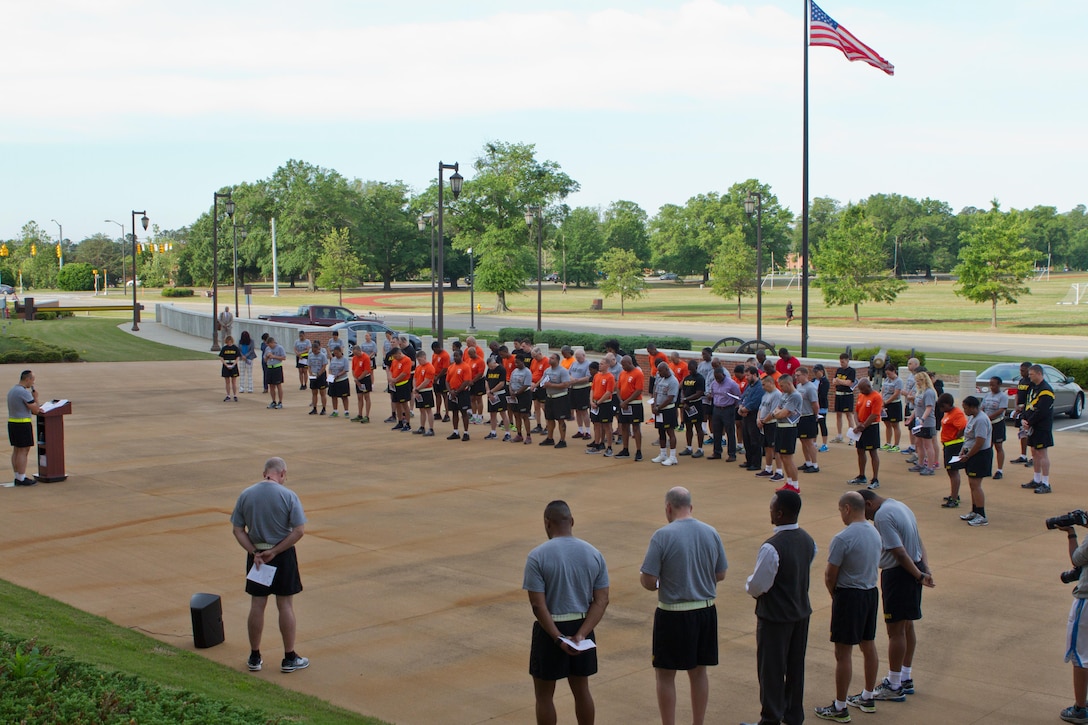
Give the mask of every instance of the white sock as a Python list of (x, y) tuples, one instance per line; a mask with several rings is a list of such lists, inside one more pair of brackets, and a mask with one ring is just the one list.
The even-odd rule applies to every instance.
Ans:
[(893, 689), (897, 689), (901, 687), (901, 672), (895, 672), (889, 671), (888, 675), (888, 679)]
[(674, 448), (670, 448), (672, 449), (668, 449), (668, 453), (669, 457), (675, 459), (677, 456), (676, 449)]
[(783, 475), (783, 470), (782, 468), (778, 468), (777, 470), (776, 468), (776, 473), (780, 475)]
[(1041, 478), (1042, 483), (1046, 485), (1049, 485), (1049, 475), (1042, 475)]
[(843, 701), (835, 700), (834, 706), (838, 710), (843, 710), (847, 708), (847, 703)]
[(1000, 468), (995, 472), (999, 473), (1003, 473), (1003, 470)]
[(911, 673), (912, 667), (903, 666), (901, 672), (901, 681), (911, 680)]
[(773, 466), (768, 466), (770, 465), (766, 466), (765, 467), (765, 471), (769, 473), (773, 472)]
[(1038, 483), (1042, 482), (1041, 481), (1041, 474), (1037, 473), (1033, 473), (1033, 482)]
[(873, 697), (873, 691), (865, 689), (863, 689), (862, 693), (862, 700), (871, 700)]

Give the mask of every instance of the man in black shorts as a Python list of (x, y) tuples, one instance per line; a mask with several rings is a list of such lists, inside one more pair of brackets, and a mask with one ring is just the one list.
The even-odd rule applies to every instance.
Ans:
[(700, 725), (704, 722), (709, 692), (707, 667), (718, 665), (718, 631), (715, 601), (717, 583), (724, 579), (727, 568), (726, 556), (719, 534), (710, 526), (694, 518), (691, 495), (686, 488), (676, 487), (669, 490), (665, 499), (665, 514), (668, 524), (654, 533), (640, 571), (640, 582), (643, 588), (657, 593), (658, 602), (653, 625), (653, 661), (659, 710), (663, 724), (674, 722), (676, 698), (675, 674), (679, 670), (687, 671), (690, 682), (693, 724)]
[(562, 500), (549, 502), (544, 513), (544, 524), (548, 541), (532, 550), (527, 558), (523, 581), (535, 619), (533, 627), (530, 660), (530, 673), (533, 678), (536, 704), (536, 720), (538, 724), (555, 723), (557, 718), (553, 700), (556, 680), (567, 679), (575, 702), (576, 719), (579, 725), (592, 725), (596, 710), (589, 688), (589, 677), (597, 672), (596, 647), (585, 650), (575, 649), (587, 640), (593, 640), (595, 627), (603, 616), (609, 599), (609, 578), (604, 558), (596, 548), (572, 535), (574, 521), (568, 505)]
[(1028, 427), (1027, 444), (1032, 453), (1033, 481), (1022, 485), (1023, 488), (1032, 488), (1036, 494), (1050, 493), (1049, 471), (1050, 467), (1048, 449), (1053, 446), (1053, 414), (1054, 392), (1045, 379), (1042, 367), (1036, 364), (1031, 366), (1028, 373), (1031, 383), (1022, 417), (1022, 424)]
[(305, 514), (296, 494), (285, 487), (287, 468), (283, 458), (273, 457), (265, 462), (263, 480), (245, 489), (239, 497), (231, 516), (234, 537), (247, 554), (246, 569), (253, 575), (258, 575), (265, 564), (276, 568), (271, 582), (263, 585), (247, 576), (245, 588), (252, 598), (248, 621), (248, 629), (251, 651), (247, 666), (250, 671), (261, 671), (263, 663), (260, 651), (264, 622), (264, 614), (269, 595), (275, 595), (285, 655), (281, 663), (281, 671), (287, 673), (308, 667), (310, 660), (295, 653), (296, 623), (292, 597), (302, 591), (295, 546), (304, 534)]
[(839, 443), (843, 442), (843, 435), (842, 418), (845, 414), (850, 428), (856, 426), (854, 415), (854, 398), (853, 391), (856, 379), (856, 372), (849, 364), (850, 356), (844, 353), (839, 356), (840, 366), (836, 369), (832, 383), (834, 395), (834, 409), (836, 416), (837, 436), (832, 440)]
[[(1021, 417), (1027, 403), (1029, 391), (1032, 385), (1029, 373), (1032, 363), (1024, 360), (1019, 366), (1020, 377), (1017, 384), (1016, 393), (1016, 404), (1013, 416), (1019, 420), (1020, 428), (1024, 425)], [(1019, 437), (1020, 447), (1020, 456), (1010, 461), (1012, 463), (1020, 463), (1031, 466), (1031, 462), (1027, 456), (1027, 444), (1026, 437)]]
[(19, 383), (9, 391), (7, 399), (9, 416), (8, 421), (9, 442), (13, 448), (11, 460), (14, 476), (14, 486), (32, 486), (37, 482), (35, 478), (25, 476), (30, 449), (35, 446), (35, 439), (32, 415), (37, 415), (40, 410), (37, 393), (33, 386), (35, 377), (32, 371), (25, 370), (21, 373)]

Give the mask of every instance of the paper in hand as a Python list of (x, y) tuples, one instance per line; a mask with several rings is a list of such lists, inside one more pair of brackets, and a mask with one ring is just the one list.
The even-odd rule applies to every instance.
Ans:
[(559, 639), (573, 649), (580, 652), (596, 648), (596, 645), (594, 641), (590, 639), (585, 639), (577, 643), (565, 636), (560, 636)]
[(263, 565), (258, 569), (254, 563), (247, 575), (247, 579), (264, 586), (270, 586), (277, 570), (277, 567), (267, 564)]

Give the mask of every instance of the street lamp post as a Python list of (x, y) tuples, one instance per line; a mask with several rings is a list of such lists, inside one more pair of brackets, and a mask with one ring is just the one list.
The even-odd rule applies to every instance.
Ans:
[(530, 230), (530, 241), (532, 238), (532, 228), (534, 220), (539, 216), (537, 227), (537, 310), (536, 332), (542, 331), (542, 245), (543, 223), (543, 209), (539, 206), (529, 206), (525, 213), (525, 221)]
[(132, 237), (133, 249), (132, 253), (133, 287), (133, 322), (132, 331), (139, 331), (138, 323), (139, 319), (139, 309), (137, 303), (137, 270), (136, 247), (137, 236), (136, 233), (136, 214), (142, 215), (140, 221), (144, 230), (147, 230), (149, 222), (146, 211), (137, 211), (133, 210), (131, 213), (132, 217), (132, 226), (133, 232)]
[(234, 204), (230, 192), (225, 193), (215, 192), (213, 196), (213, 288), (212, 342), (211, 351), (215, 352), (219, 350), (217, 323), (218, 311), (218, 216), (217, 206), (220, 198), (226, 199), (225, 209), (229, 217), (233, 220)]
[(50, 220), (57, 225), (59, 229), (59, 237), (58, 241), (57, 254), (59, 262), (59, 268), (63, 270), (63, 241), (64, 243), (63, 227), (56, 219)]
[(429, 223), (430, 229), (430, 250), (431, 254), (430, 265), (431, 318), (431, 333), (432, 337), (436, 335), (436, 304), (435, 300), (436, 290), (436, 279), (435, 220), (435, 215), (432, 211), (421, 215), (417, 220), (417, 226), (420, 233)]
[(463, 183), (463, 176), (459, 174), (459, 163), (445, 164), (440, 161), (438, 167), (438, 220), (437, 263), (438, 276), (437, 287), (438, 292), (437, 301), (437, 335), (440, 345), (444, 345), (444, 301), (443, 297), (444, 285), (444, 229), (443, 225), (444, 211), (444, 170), (452, 169), (454, 173), (450, 177), (451, 190), (455, 200), (459, 197)]
[(125, 254), (124, 246), (125, 242), (125, 233), (124, 231), (125, 227), (122, 223), (107, 219), (105, 222), (117, 224), (120, 228), (121, 234), (121, 249), (122, 271), (122, 285), (126, 279)]
[(762, 192), (749, 192), (744, 202), (745, 212), (750, 217), (755, 213), (757, 217), (757, 307), (756, 340), (762, 341), (762, 250)]
[(475, 305), (474, 298), (474, 285), (475, 281), (474, 268), (474, 259), (473, 250), (470, 246), (468, 250), (470, 265), (470, 326), (467, 331), (474, 334), (476, 330), (474, 322)]
[(232, 218), (233, 244), (233, 277), (235, 308), (235, 316), (240, 315), (239, 298), (239, 279), (238, 256), (238, 240), (239, 230), (241, 230), (241, 235), (244, 242), (247, 234), (247, 230), (245, 225), (240, 226), (233, 223), (233, 216)]

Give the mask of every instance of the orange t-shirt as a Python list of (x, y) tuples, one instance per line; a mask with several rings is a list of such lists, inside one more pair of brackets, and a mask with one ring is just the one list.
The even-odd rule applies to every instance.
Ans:
[[(406, 356), (402, 355), (398, 358), (393, 358), (390, 362), (389, 370), (391, 380), (396, 384), (401, 384), (409, 380), (412, 366), (412, 361)], [(403, 381), (397, 379), (403, 377)]]
[(352, 373), (355, 378), (362, 378), (372, 373), (372, 365), (369, 354), (364, 353), (360, 353), (352, 357)]
[(443, 349), (438, 352), (433, 353), (432, 356), (431, 363), (433, 366), (436, 376), (440, 374), (450, 366), (450, 353)]
[(469, 375), (471, 379), (475, 379), (486, 372), (486, 363), (482, 358), (478, 357), (475, 360), (468, 358), (463, 361), (463, 364), (468, 365), (470, 371)]
[(506, 377), (508, 381), (510, 376), (516, 368), (516, 357), (513, 355), (509, 355), (504, 358), (500, 358), (502, 364), (506, 372)]
[(963, 435), (967, 424), (967, 420), (965, 414), (960, 409), (953, 407), (949, 412), (944, 414), (941, 421), (941, 437), (942, 445), (958, 439), (963, 439)]
[(856, 410), (858, 424), (860, 425), (869, 419), (869, 417), (875, 414), (877, 423), (879, 423), (881, 412), (883, 408), (883, 401), (880, 392), (874, 390), (867, 395), (863, 394), (859, 391), (856, 391), (857, 401), (855, 406)]
[(416, 367), (414, 374), (414, 390), (427, 390), (432, 388), (435, 375), (434, 366), (430, 363), (425, 363)]
[(746, 377), (741, 375), (740, 379), (733, 375), (733, 379), (737, 384), (742, 393), (746, 388), (748, 383)]
[(625, 370), (620, 372), (619, 385), (619, 394), (621, 402), (627, 401), (634, 396), (633, 403), (641, 400), (644, 387), (645, 376), (641, 368), (636, 366), (629, 372)]
[(593, 377), (591, 395), (593, 401), (598, 401), (611, 399), (615, 386), (615, 377), (609, 372), (599, 372)]
[(467, 380), (470, 373), (469, 366), (463, 362), (461, 363), (452, 363), (448, 366), (446, 380), (448, 390), (455, 391)]
[(560, 356), (560, 365), (565, 369), (569, 370), (571, 366), (575, 361), (575, 357), (572, 355), (571, 357), (567, 358)]
[(658, 364), (665, 361), (668, 365), (668, 360), (665, 354), (659, 351), (658, 352), (648, 356), (650, 370), (656, 372)]
[(532, 360), (530, 366), (533, 383), (538, 383), (544, 372), (549, 366), (549, 362), (547, 358), (541, 357), (541, 358)]
[(673, 375), (679, 381), (683, 381), (689, 374), (689, 369), (686, 363), (682, 360), (674, 365), (671, 361), (667, 361), (667, 364)]

